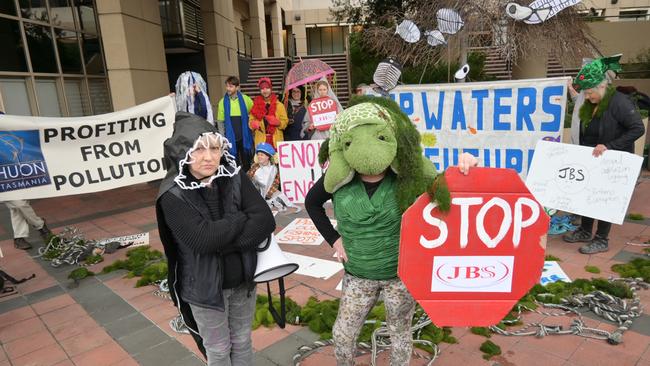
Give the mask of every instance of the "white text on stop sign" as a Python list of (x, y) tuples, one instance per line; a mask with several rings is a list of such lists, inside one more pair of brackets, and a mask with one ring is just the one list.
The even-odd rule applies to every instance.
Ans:
[[(452, 198), (452, 205), (460, 206), (460, 225), (459, 229), (460, 247), (465, 248), (468, 243), (469, 225), (470, 227), (469, 206), (482, 205), (474, 220), (475, 229), (480, 240), (489, 248), (495, 248), (504, 238), (512, 225), (513, 228), (512, 244), (516, 249), (521, 241), (521, 230), (532, 225), (539, 219), (540, 211), (538, 203), (527, 197), (519, 197), (514, 205), (514, 209), (511, 208), (509, 203), (502, 198), (494, 197), (485, 203), (481, 197)], [(446, 242), (449, 230), (445, 222), (433, 216), (432, 211), (436, 208), (436, 203), (430, 203), (422, 210), (423, 218), (425, 222), (438, 228), (440, 232), (439, 237), (432, 239), (427, 239), (424, 235), (420, 235), (420, 244), (425, 248), (430, 249), (440, 247)], [(494, 237), (490, 237), (485, 228), (485, 218), (490, 209), (500, 209), (504, 216), (498, 231)], [(523, 205), (531, 208), (531, 214), (529, 218), (523, 220)]]
[(310, 107), (312, 111), (312, 113), (317, 113), (331, 109), (333, 107), (334, 101), (328, 98), (324, 100), (314, 100), (310, 105)]

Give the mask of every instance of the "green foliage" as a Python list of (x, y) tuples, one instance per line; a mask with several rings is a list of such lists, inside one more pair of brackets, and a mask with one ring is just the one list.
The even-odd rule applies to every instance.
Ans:
[[(256, 329), (262, 326), (269, 328), (275, 327), (275, 321), (269, 309), (267, 296), (258, 295), (256, 299), (256, 306), (252, 329)], [(301, 310), (299, 305), (296, 302), (289, 298), (285, 298), (286, 314), (286, 322), (290, 324), (298, 324), (299, 322)], [(272, 297), (272, 303), (274, 308), (280, 313), (280, 297)]]
[(645, 219), (644, 215), (640, 213), (630, 213), (627, 215), (628, 219), (637, 221), (641, 221)]
[(91, 265), (105, 261), (102, 255), (89, 255), (84, 261), (85, 265)]
[(59, 236), (53, 235), (48, 242), (49, 243), (53, 244), (48, 246), (48, 250), (41, 256), (45, 260), (52, 260), (59, 257), (62, 253), (61, 249), (57, 249), (60, 245), (61, 240)]
[(167, 278), (168, 267), (162, 253), (157, 250), (152, 250), (148, 247), (144, 246), (129, 250), (126, 255), (127, 260), (118, 260), (110, 265), (103, 268), (102, 273), (108, 273), (117, 270), (123, 269), (128, 271), (126, 277), (131, 278), (138, 276), (142, 277), (136, 282), (136, 287), (144, 286), (161, 280)]
[(601, 272), (601, 270), (596, 266), (586, 265), (584, 268), (586, 272), (597, 274)]
[(561, 299), (572, 296), (582, 294), (587, 294), (595, 290), (600, 290), (609, 294), (623, 298), (632, 298), (632, 293), (628, 286), (623, 283), (617, 282), (611, 282), (602, 278), (594, 279), (577, 279), (572, 282), (564, 282), (560, 281), (548, 284), (544, 286), (538, 284), (533, 287), (527, 295), (531, 299), (535, 299), (540, 302), (557, 304), (561, 303)]
[(563, 261), (559, 258), (550, 254), (545, 256), (545, 261), (553, 261), (560, 262)]
[(487, 340), (481, 344), (480, 349), (484, 354), (483, 357), (484, 359), (488, 360), (493, 356), (502, 354), (501, 353), (501, 347), (489, 340)]
[(471, 333), (489, 338), (491, 337), (491, 331), (486, 327), (471, 327), (470, 330)]
[(136, 287), (140, 287), (144, 286), (161, 281), (167, 278), (168, 272), (168, 266), (166, 261), (163, 261), (150, 264), (144, 268), (142, 272), (141, 277), (136, 283)]
[(331, 333), (338, 311), (339, 303), (339, 299), (333, 300), (328, 300), (320, 301), (314, 297), (310, 297), (300, 313), (300, 323), (308, 326), (310, 330), (320, 335), (320, 339), (328, 339), (332, 337)]
[(636, 258), (628, 263), (624, 264), (616, 264), (611, 267), (612, 271), (616, 272), (622, 277), (643, 278), (643, 281), (650, 282), (650, 259), (640, 258)]
[(87, 277), (95, 275), (93, 274), (95, 273), (91, 271), (84, 267), (81, 267), (74, 270), (69, 273), (68, 278), (77, 281), (79, 281)]

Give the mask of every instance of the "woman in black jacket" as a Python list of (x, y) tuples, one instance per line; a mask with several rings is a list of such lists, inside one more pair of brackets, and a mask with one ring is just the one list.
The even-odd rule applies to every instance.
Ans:
[(255, 286), (253, 278), (257, 261), (256, 248), (275, 230), (275, 222), (268, 206), (245, 174), (240, 171), (233, 157), (228, 153), (229, 143), (206, 119), (180, 111), (176, 116), (173, 136), (164, 143), (167, 174), (161, 185), (156, 204), (156, 211), (160, 236), (168, 259), (170, 292), (174, 301), (209, 365), (253, 365), (251, 330), (256, 300)]
[[(606, 79), (607, 70), (620, 71), (619, 62), (621, 55), (616, 56), (597, 59), (585, 65), (574, 80), (574, 90), (570, 90), (571, 94), (577, 94), (576, 89), (584, 91), (585, 101), (579, 111), (580, 123), (580, 145), (593, 147), (593, 157), (599, 157), (608, 150), (616, 150), (634, 153), (634, 142), (643, 135), (645, 130), (640, 114), (632, 100), (626, 95), (615, 90)], [(580, 242), (588, 243), (578, 250), (584, 254), (592, 254), (608, 251), (608, 235), (612, 224), (598, 219), (596, 234), (592, 237), (594, 219), (583, 216), (581, 220), (581, 226), (575, 231), (564, 236), (564, 240), (571, 243)]]

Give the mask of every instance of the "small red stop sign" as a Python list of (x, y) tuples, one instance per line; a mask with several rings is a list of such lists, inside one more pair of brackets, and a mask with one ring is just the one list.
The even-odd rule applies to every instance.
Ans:
[(445, 174), (452, 200), (450, 212), (443, 215), (429, 199), (425, 193), (403, 214), (401, 235), (398, 274), (411, 293), (437, 326), (484, 326), (497, 324), (529, 289), (539, 281), (544, 262), (545, 247), (549, 218), (513, 169), (473, 168), (466, 177), (456, 169), (448, 169)]

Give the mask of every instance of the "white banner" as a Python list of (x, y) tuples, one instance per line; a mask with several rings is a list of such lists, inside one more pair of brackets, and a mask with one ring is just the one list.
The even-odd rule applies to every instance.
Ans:
[(610, 150), (606, 151), (599, 157), (592, 157), (593, 147), (589, 147), (543, 141), (538, 141), (536, 152), (526, 182), (528, 189), (543, 206), (622, 225), (639, 174), (643, 158), (639, 156), (625, 152)]
[(390, 97), (396, 101), (421, 133), (425, 156), (431, 159), (440, 171), (457, 164), (459, 153), (468, 152), (478, 157), (481, 165), (487, 167), (513, 168), (524, 177), (531, 162), (535, 145), (541, 139), (560, 142), (565, 110), (567, 77), (555, 78), (469, 83), (416, 85), (403, 85), (391, 90)]
[(162, 161), (164, 140), (172, 135), (175, 110), (173, 99), (167, 96), (124, 110), (107, 114), (74, 118), (56, 118), (0, 115), (0, 201), (19, 199), (33, 199), (96, 192), (145, 182), (163, 178), (165, 174)]
[(324, 171), (321, 167), (318, 161), (319, 150), (323, 140), (311, 140), (307, 141), (284, 141), (278, 143), (278, 161), (281, 183), (281, 191), (294, 203), (304, 203), (305, 196), (316, 180), (320, 178)]

